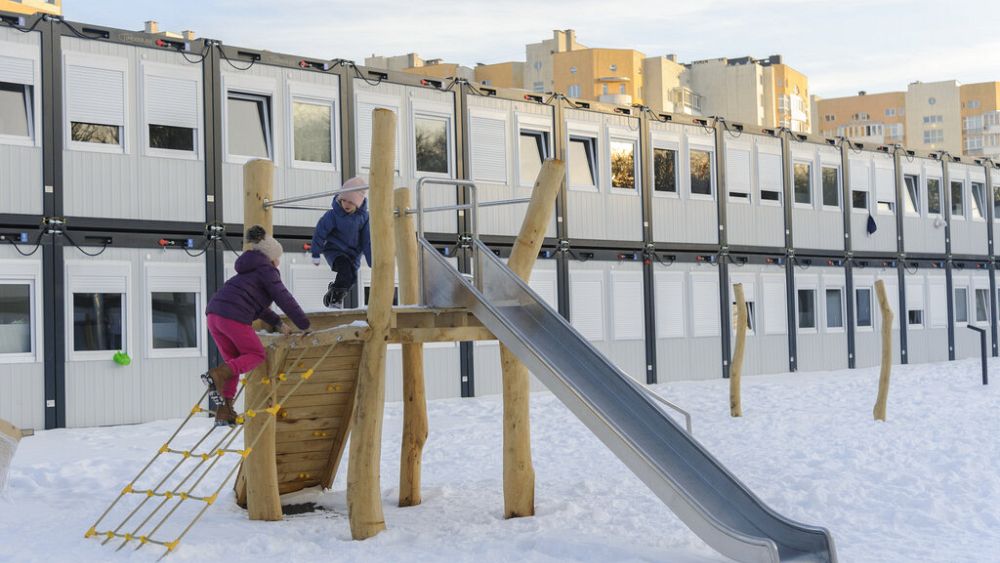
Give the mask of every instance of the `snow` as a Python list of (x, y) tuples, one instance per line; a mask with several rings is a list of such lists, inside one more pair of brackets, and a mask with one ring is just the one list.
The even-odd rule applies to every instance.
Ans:
[[(655, 391), (692, 413), (695, 436), (759, 497), (784, 516), (830, 529), (842, 562), (1000, 562), (1000, 417), (1000, 379), (982, 387), (977, 361), (894, 367), (886, 423), (871, 420), (877, 388), (878, 369), (746, 377), (743, 382), (743, 418), (728, 415), (728, 381), (681, 382), (654, 386)], [(402, 404), (386, 404), (382, 458), (382, 485), (387, 531), (363, 543), (350, 540), (344, 489), (346, 461), (331, 492), (302, 491), (286, 502), (316, 501), (326, 510), (286, 517), (283, 522), (250, 522), (233, 502), (231, 484), (169, 559), (177, 561), (277, 559), (292, 561), (666, 561), (688, 563), (726, 560), (698, 539), (551, 395), (540, 392), (532, 396), (533, 451), (536, 476), (536, 517), (507, 520), (502, 519), (501, 397), (433, 401), (429, 404), (430, 434), (423, 461), (423, 505), (402, 509), (396, 507)], [(22, 441), (11, 468), (9, 489), (0, 502), (0, 561), (154, 561), (163, 549), (115, 550), (82, 534), (180, 423), (176, 420), (121, 427), (44, 431)], [(190, 440), (208, 429), (209, 420), (198, 418), (182, 438)]]

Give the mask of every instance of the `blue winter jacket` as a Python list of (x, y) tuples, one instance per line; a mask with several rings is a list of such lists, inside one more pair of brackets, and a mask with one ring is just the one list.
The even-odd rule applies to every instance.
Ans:
[(345, 256), (353, 262), (355, 268), (359, 268), (361, 254), (365, 256), (368, 266), (372, 265), (369, 218), (366, 198), (354, 213), (348, 214), (340, 205), (336, 195), (331, 203), (332, 208), (326, 212), (316, 225), (311, 245), (312, 257), (318, 257), (322, 254), (331, 266), (338, 257)]

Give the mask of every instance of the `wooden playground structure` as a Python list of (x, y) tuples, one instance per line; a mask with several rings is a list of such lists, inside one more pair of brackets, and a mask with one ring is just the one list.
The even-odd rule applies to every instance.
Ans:
[[(387, 344), (402, 344), (404, 422), (400, 461), (399, 506), (413, 506), (421, 503), (421, 460), (428, 427), (423, 368), (423, 342), (495, 340), (495, 336), (467, 309), (422, 307), (417, 235), (409, 188), (393, 189), (397, 117), (390, 110), (376, 109), (373, 116), (372, 163), (369, 179), (369, 208), (373, 263), (368, 308), (310, 314), (311, 332), (288, 335), (261, 334), (268, 359), (240, 381), (245, 407), (237, 422), (213, 447), (200, 449), (213, 430), (187, 450), (172, 445), (192, 416), (205, 410), (196, 404), (184, 422), (84, 535), (108, 541), (123, 540), (118, 549), (134, 543), (136, 550), (150, 543), (173, 551), (235, 473), (236, 500), (252, 520), (281, 520), (281, 495), (318, 485), (328, 489), (334, 481), (348, 438), (352, 434), (347, 472), (347, 500), (352, 538), (367, 539), (385, 529), (380, 472)], [(529, 370), (501, 345), (504, 413), (503, 440), (505, 517), (527, 516), (534, 514), (534, 476), (530, 451)], [(549, 159), (540, 170), (521, 230), (507, 263), (520, 278), (527, 280), (542, 244), (564, 174), (563, 162)], [(269, 161), (254, 160), (244, 166), (244, 228), (259, 224), (272, 234), (274, 165)], [(205, 503), (178, 535), (165, 537), (165, 525), (181, 504), (191, 500)], [(196, 490), (225, 454), (236, 454), (242, 458), (217, 486), (199, 494)], [(154, 487), (139, 488), (139, 480), (159, 458), (179, 455), (176, 465)], [(98, 529), (120, 501), (135, 494), (141, 500), (115, 528)], [(188, 459), (197, 464), (179, 484), (167, 484)], [(399, 306), (393, 306), (397, 262), (399, 269)], [(232, 446), (242, 431), (244, 448)]]

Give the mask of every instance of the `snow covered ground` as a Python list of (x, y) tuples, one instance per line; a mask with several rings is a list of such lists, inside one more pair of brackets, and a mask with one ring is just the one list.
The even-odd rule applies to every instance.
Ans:
[[(874, 423), (871, 413), (877, 387), (877, 369), (744, 378), (743, 419), (728, 416), (728, 380), (657, 385), (656, 390), (692, 413), (695, 436), (762, 499), (784, 516), (831, 529), (842, 562), (1000, 562), (1000, 363), (994, 360), (994, 383), (983, 388), (976, 361), (894, 368), (887, 423)], [(537, 516), (506, 521), (502, 518), (500, 397), (435, 401), (429, 405), (430, 435), (424, 458), (424, 504), (413, 508), (396, 508), (401, 404), (387, 404), (384, 431), (382, 482), (387, 531), (366, 542), (350, 541), (342, 470), (332, 491), (298, 493), (299, 500), (317, 501), (325, 511), (291, 516), (278, 523), (250, 522), (232, 501), (231, 486), (168, 560), (395, 561), (666, 561), (686, 563), (726, 560), (700, 541), (549, 393), (533, 394), (532, 413)], [(155, 560), (161, 548), (117, 552), (82, 534), (177, 425), (177, 420), (136, 426), (48, 431), (22, 441), (13, 464), (6, 498), (0, 499), (0, 562)], [(199, 419), (191, 437), (207, 428), (208, 420)]]

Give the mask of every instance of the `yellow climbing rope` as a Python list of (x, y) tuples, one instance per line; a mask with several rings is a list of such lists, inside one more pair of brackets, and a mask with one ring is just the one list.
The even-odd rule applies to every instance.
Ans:
[[(338, 336), (311, 367), (299, 373), (281, 369), (277, 375), (266, 374), (262, 368), (259, 382), (252, 381), (253, 376), (242, 379), (234, 403), (250, 384), (269, 384), (275, 379), (284, 382), (297, 375), (299, 380), (277, 401), (268, 407), (269, 397), (265, 397), (259, 405), (254, 405), (237, 418), (237, 425), (230, 427), (212, 427), (189, 448), (174, 447), (174, 442), (195, 415), (205, 410), (200, 406), (209, 393), (206, 389), (177, 429), (157, 450), (153, 457), (119, 493), (116, 498), (85, 533), (84, 538), (100, 538), (103, 546), (116, 538), (123, 539), (117, 551), (135, 541), (137, 550), (150, 543), (165, 548), (161, 559), (176, 549), (182, 539), (215, 501), (222, 489), (231, 479), (263, 434), (259, 433), (250, 444), (241, 449), (233, 447), (234, 442), (242, 434), (246, 418), (268, 413), (262, 430), (275, 419), (283, 405), (327, 358), (344, 337)], [(187, 500), (203, 503), (184, 528), (170, 541), (155, 537)], [(225, 454), (237, 454), (239, 461), (231, 466), (216, 487), (209, 487), (210, 494), (195, 494), (197, 489), (215, 469)], [(177, 456), (177, 461), (153, 487), (137, 488), (137, 482), (164, 456)], [(140, 499), (113, 529), (100, 530), (99, 526), (122, 501), (128, 498)], [(190, 460), (196, 462), (181, 480), (168, 488), (167, 483)], [(303, 368), (303, 356), (312, 346), (303, 344), (297, 358), (287, 365), (291, 368)], [(218, 428), (226, 429), (222, 436), (207, 448), (199, 450)], [(155, 519), (168, 504), (173, 504), (161, 517)], [(139, 523), (133, 527), (126, 527), (135, 518)]]

